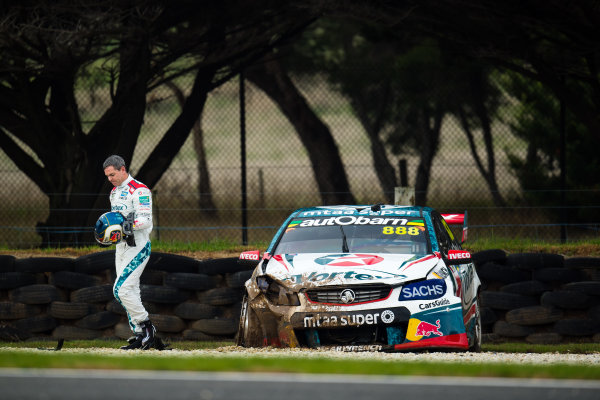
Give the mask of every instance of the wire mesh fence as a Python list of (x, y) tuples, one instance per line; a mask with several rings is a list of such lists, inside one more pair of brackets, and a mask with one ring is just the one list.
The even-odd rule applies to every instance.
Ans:
[[(245, 230), (249, 242), (268, 241), (288, 214), (296, 208), (319, 205), (323, 203), (315, 178), (321, 171), (313, 169), (309, 156), (296, 131), (275, 102), (250, 82), (245, 82), (246, 171), (241, 170), (240, 111), (239, 81), (233, 80), (212, 91), (209, 96), (201, 119), (153, 191), (154, 205), (154, 238), (163, 241), (196, 242), (218, 239), (239, 242)], [(493, 176), (496, 187), (492, 186), (476, 163), (475, 153), (489, 173), (489, 159), (481, 129), (473, 128), (471, 142), (457, 113), (444, 113), (438, 142), (428, 177), (427, 205), (445, 212), (469, 211), (470, 239), (493, 237), (527, 237), (542, 240), (574, 240), (600, 237), (600, 223), (592, 217), (568, 220), (573, 213), (597, 215), (600, 206), (593, 201), (582, 204), (570, 204), (568, 198), (598, 198), (599, 190), (592, 187), (562, 191), (561, 187), (547, 189), (546, 201), (536, 202), (531, 199), (544, 197), (544, 191), (535, 193), (524, 187), (511, 157), (527, 157), (529, 144), (513, 130), (517, 102), (504, 93), (503, 106), (490, 115), (494, 162)], [(414, 186), (423, 153), (397, 142), (394, 152), (388, 135), (383, 130), (380, 137), (386, 153), (372, 155), (372, 144), (351, 102), (322, 76), (293, 76), (293, 80), (312, 110), (328, 127), (339, 151), (351, 193), (359, 204), (385, 203), (394, 194), (381, 188), (373, 157), (386, 157), (394, 169), (397, 185), (401, 184), (401, 167), (405, 164), (409, 186)], [(35, 247), (41, 240), (35, 225), (49, 217), (49, 193), (44, 193), (16, 167), (5, 153), (0, 152), (0, 163), (4, 184), (0, 189), (0, 238), (3, 245), (11, 247)], [(181, 110), (172, 87), (161, 86), (149, 94), (145, 121), (130, 167), (133, 177)], [(77, 92), (84, 128), (89, 128), (110, 103), (107, 87), (88, 88)], [(242, 172), (247, 178), (247, 226), (242, 221)], [(187, 93), (193, 81), (182, 78), (176, 85), (182, 92)], [(78, 227), (89, 234), (89, 240), (78, 245), (93, 244), (92, 227)], [(77, 193), (71, 195), (96, 196), (96, 193)], [(561, 202), (555, 193), (567, 193)], [(96, 210), (99, 215), (106, 210)]]

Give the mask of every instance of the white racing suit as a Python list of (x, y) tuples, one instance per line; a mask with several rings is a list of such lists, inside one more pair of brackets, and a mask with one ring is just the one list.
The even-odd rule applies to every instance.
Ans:
[(135, 246), (128, 245), (124, 240), (116, 245), (116, 279), (113, 288), (113, 295), (125, 309), (127, 313), (129, 324), (133, 332), (137, 334), (142, 332), (141, 322), (148, 320), (148, 313), (141, 302), (140, 289), (140, 278), (150, 257), (151, 249), (150, 234), (152, 230), (152, 198), (149, 187), (129, 176), (120, 186), (113, 188), (110, 194), (111, 211), (121, 213), (125, 218), (134, 211), (133, 235), (135, 240)]

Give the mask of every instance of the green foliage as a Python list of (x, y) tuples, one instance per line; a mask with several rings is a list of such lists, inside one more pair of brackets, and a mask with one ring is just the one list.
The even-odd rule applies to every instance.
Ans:
[(171, 252), (175, 253), (180, 252), (239, 252), (251, 249), (258, 249), (265, 250), (268, 246), (269, 242), (254, 242), (246, 246), (241, 245), (233, 240), (225, 239), (214, 239), (210, 241), (198, 242), (181, 242), (173, 241), (169, 242), (161, 241), (152, 241), (152, 247), (153, 251), (167, 252)]
[[(506, 71), (499, 81), (502, 87), (516, 103), (514, 110), (514, 120), (508, 121), (513, 133), (527, 143), (526, 154), (510, 149), (506, 149), (512, 168), (519, 181), (524, 193), (524, 199), (530, 204), (541, 206), (555, 206), (562, 203), (560, 158), (561, 154), (561, 103), (550, 90), (539, 82), (531, 80), (519, 74)], [(600, 180), (598, 174), (600, 167), (600, 159), (597, 148), (589, 145), (589, 129), (566, 108), (565, 113), (566, 149), (566, 203), (570, 208), (570, 222), (581, 221), (585, 222), (596, 221), (600, 216), (600, 211), (597, 207), (600, 201)], [(589, 88), (574, 82), (567, 85), (581, 96), (581, 100), (591, 105), (593, 101)], [(556, 208), (550, 208), (548, 213), (555, 216), (560, 211)]]

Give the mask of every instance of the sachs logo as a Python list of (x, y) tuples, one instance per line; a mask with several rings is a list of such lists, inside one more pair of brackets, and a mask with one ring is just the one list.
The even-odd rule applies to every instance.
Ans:
[(363, 254), (334, 254), (336, 255), (331, 255), (320, 257), (314, 260), (316, 263), (321, 265), (338, 266), (354, 267), (359, 266), (368, 266), (376, 264), (384, 260), (383, 258), (375, 255)]

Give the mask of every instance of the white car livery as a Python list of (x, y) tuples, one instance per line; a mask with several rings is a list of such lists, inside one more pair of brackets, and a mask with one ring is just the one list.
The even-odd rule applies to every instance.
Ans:
[(240, 262), (255, 265), (252, 276), (246, 283), (246, 294), (243, 301), (237, 341), (239, 345), (253, 347), (261, 346), (331, 348), (343, 351), (397, 351), (436, 348), (479, 351), (481, 346), (481, 321), (478, 295), (481, 285), (469, 253), (463, 250), (448, 225), (464, 224), (465, 214), (440, 214), (430, 208), (387, 205), (357, 205), (353, 206), (330, 206), (306, 208), (294, 211), (282, 225), (264, 254), (254, 251), (241, 253)]

